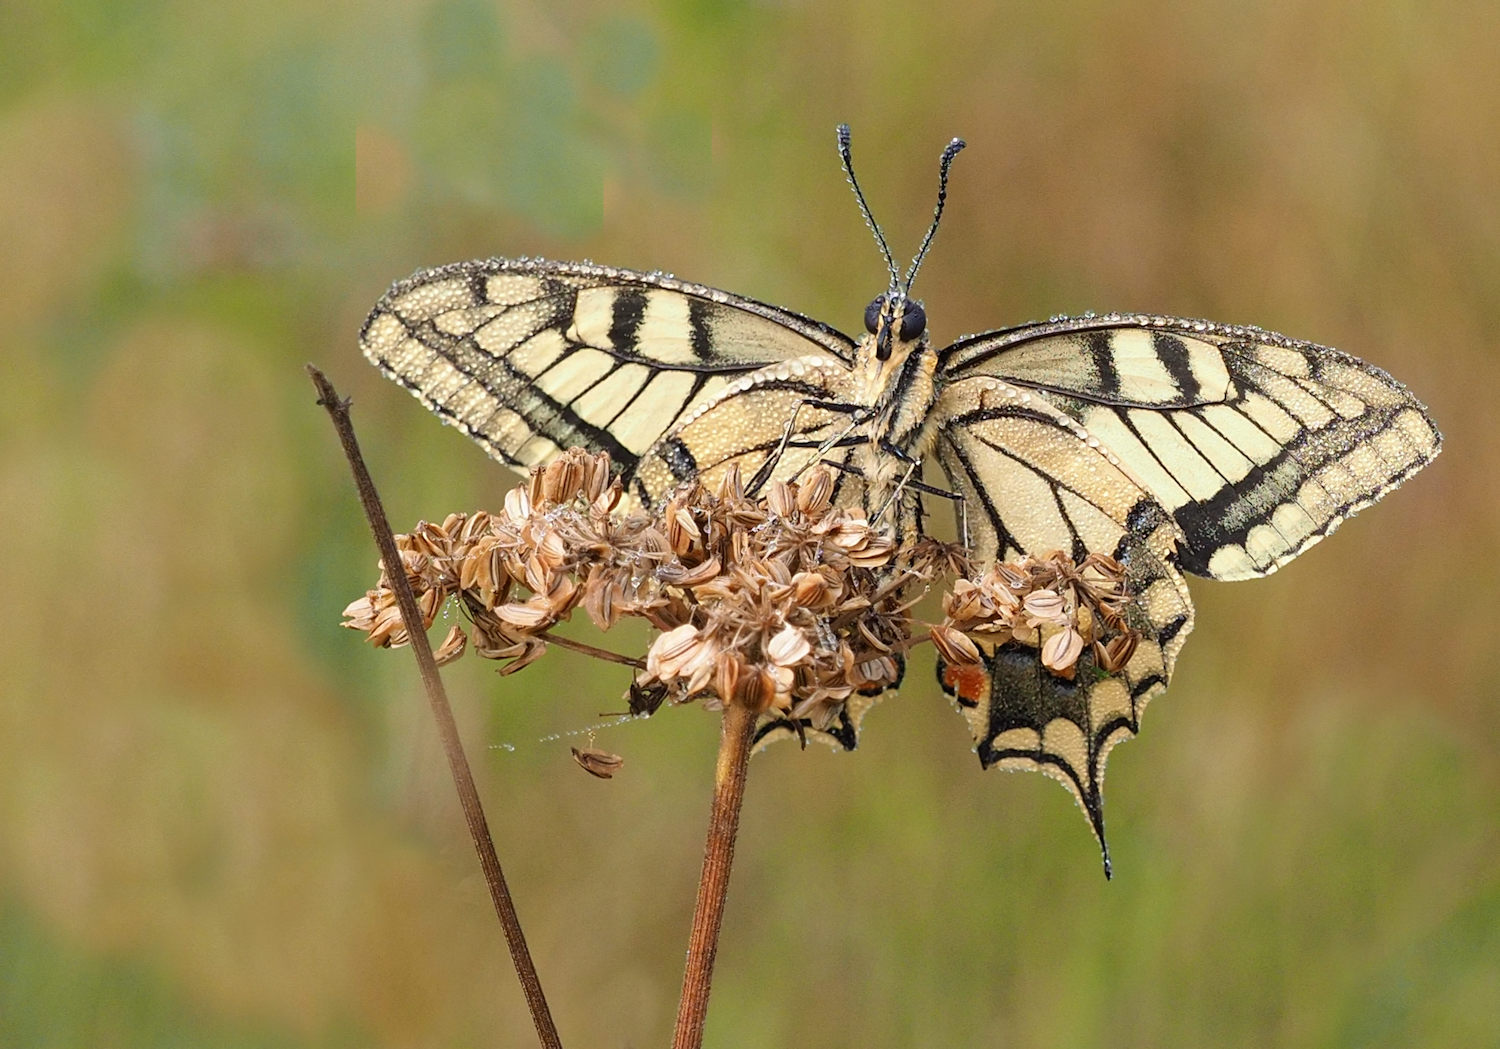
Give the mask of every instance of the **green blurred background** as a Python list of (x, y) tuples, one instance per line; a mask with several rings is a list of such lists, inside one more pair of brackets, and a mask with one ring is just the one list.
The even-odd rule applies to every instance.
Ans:
[[(511, 478), (361, 361), (354, 335), (386, 284), (420, 266), (492, 254), (543, 254), (665, 270), (802, 310), (852, 332), (885, 274), (837, 168), (832, 128), (849, 120), (862, 180), (899, 256), (909, 257), (930, 215), (937, 155), (950, 135), (965, 135), (946, 223), (919, 283), (937, 338), (1083, 309), (1141, 309), (1259, 324), (1351, 350), (1391, 370), (1427, 400), (1449, 440), (1439, 463), (1284, 573), (1251, 585), (1195, 584), (1201, 624), (1140, 738), (1114, 753), (1107, 794), (1116, 879), (1106, 884), (1085, 823), (1064, 791), (1044, 777), (982, 774), (922, 655), (901, 696), (874, 711), (856, 755), (778, 746), (755, 760), (709, 1029), (713, 1046), (1471, 1046), (1500, 1044), (1500, 666), (1496, 650), (1500, 375), (1500, 16), (1492, 5), (1394, 0), (1353, 3), (688, 3), (44, 4), (0, 6), (0, 571), (6, 608), (0, 695), (0, 1044), (8, 1046), (526, 1046), (532, 1036), (406, 653), (373, 652), (337, 626), (340, 608), (373, 581), (375, 558), (332, 434), (301, 368), (316, 360), (348, 395), (396, 526), (496, 503)], [(559, 651), (516, 679), (466, 659), (447, 673), (523, 918), (568, 1046), (666, 1045), (675, 1003), (717, 737), (715, 717), (690, 707), (597, 734), (628, 763), (612, 783), (587, 778), (568, 759), (598, 711), (618, 709), (622, 675)]]

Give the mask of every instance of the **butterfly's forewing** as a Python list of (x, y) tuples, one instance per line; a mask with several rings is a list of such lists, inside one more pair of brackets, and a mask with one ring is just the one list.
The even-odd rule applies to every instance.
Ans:
[(1218, 579), (1242, 579), (1268, 574), (1334, 530), (1342, 520), (1378, 499), (1436, 456), (1442, 440), (1424, 406), (1387, 373), (1345, 353), (1262, 330), (1162, 317), (1111, 315), (1059, 320), (967, 337), (943, 351), (941, 368), (950, 381), (987, 374), (1027, 388), (1049, 399), (1105, 444), (1172, 515), (1186, 539), (1178, 564), (1188, 572)]
[(1138, 732), (1140, 715), (1148, 699), (1165, 688), (1193, 621), (1193, 609), (1184, 580), (1176, 567), (1177, 529), (1158, 502), (1083, 428), (1034, 393), (991, 378), (973, 377), (949, 385), (936, 405), (943, 418), (936, 452), (954, 490), (966, 499), (970, 552), (980, 561), (1060, 550), (1080, 562), (1089, 552), (1108, 553), (1125, 565), (1131, 598), (1125, 615), (1142, 640), (1122, 672), (1110, 677), (1096, 671), (1093, 651), (1085, 652), (1071, 681), (1052, 676), (1040, 663), (1035, 649), (1014, 643), (986, 650), (983, 667), (959, 667), (939, 662), (938, 677), (968, 719), (983, 765), (1041, 770), (1059, 779), (1074, 792), (1103, 846), (1102, 784), (1105, 760), (1113, 744)]
[(771, 363), (807, 356), (848, 368), (854, 343), (830, 327), (773, 306), (663, 276), (577, 263), (491, 259), (425, 270), (393, 286), (373, 309), (360, 334), (364, 354), (444, 420), (462, 429), (496, 458), (513, 466), (530, 466), (574, 445), (608, 452), (628, 482), (645, 452), (667, 431), (737, 378)]

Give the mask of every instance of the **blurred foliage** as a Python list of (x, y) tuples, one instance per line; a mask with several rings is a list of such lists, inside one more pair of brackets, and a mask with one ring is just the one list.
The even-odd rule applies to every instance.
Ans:
[[(1196, 585), (1201, 624), (1142, 738), (1114, 756), (1108, 794), (1117, 879), (1105, 884), (1084, 822), (1046, 779), (981, 774), (922, 657), (851, 756), (776, 747), (756, 759), (708, 1036), (719, 1046), (1474, 1046), (1500, 1031), (1500, 668), (1495, 648), (1500, 452), (1493, 333), (1500, 325), (1500, 18), (1467, 2), (1104, 4), (540, 4), (471, 0), (353, 5), (21, 3), (0, 6), (0, 316), (7, 342), (0, 400), (0, 572), (9, 611), (0, 698), (0, 1045), (529, 1045), (531, 1035), (409, 664), (336, 629), (338, 610), (374, 579), (374, 553), (301, 363), (316, 359), (348, 395), (396, 524), (496, 503), (510, 479), (358, 359), (354, 332), (386, 284), (420, 266), (492, 253), (549, 255), (670, 269), (854, 328), (883, 271), (835, 165), (833, 124), (849, 120), (862, 179), (897, 251), (910, 251), (929, 216), (937, 153), (952, 134), (965, 135), (948, 217), (920, 283), (937, 338), (1082, 308), (1146, 309), (1264, 325), (1352, 349), (1411, 383), (1448, 433), (1447, 452), (1432, 469), (1287, 571), (1253, 586)], [(512, 680), (466, 660), (449, 672), (520, 909), (568, 1045), (662, 1045), (672, 1020), (716, 737), (713, 717), (691, 708), (597, 734), (628, 763), (607, 785), (574, 769), (566, 749), (620, 701), (621, 674), (558, 652)]]

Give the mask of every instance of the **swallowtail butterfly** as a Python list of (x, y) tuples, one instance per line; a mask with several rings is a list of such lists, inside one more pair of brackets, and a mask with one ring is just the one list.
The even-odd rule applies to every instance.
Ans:
[[(909, 292), (941, 218), (951, 162), (965, 144), (956, 138), (942, 154), (935, 220), (903, 277), (854, 179), (847, 127), (839, 127), (839, 147), (846, 174), (888, 265), (889, 286), (868, 305), (860, 339), (783, 308), (666, 276), (582, 263), (495, 258), (425, 269), (389, 288), (362, 327), (361, 348), (382, 371), (503, 463), (525, 469), (575, 445), (609, 452), (634, 500), (649, 507), (690, 477), (712, 484), (733, 464), (754, 484), (791, 477), (818, 459), (839, 466), (837, 500), (861, 505), (899, 538), (921, 533), (924, 493), (957, 497), (964, 539), (977, 562), (1059, 550), (1080, 561), (1090, 552), (1108, 553), (1126, 565), (1141, 642), (1121, 675), (1094, 675), (1086, 653), (1072, 682), (1042, 672), (1032, 650), (995, 649), (979, 669), (938, 664), (939, 679), (968, 719), (984, 766), (1042, 769), (1072, 789), (1103, 844), (1101, 784), (1108, 750), (1137, 731), (1146, 701), (1165, 687), (1194, 615), (1182, 573), (1232, 581), (1270, 574), (1435, 458), (1442, 440), (1425, 407), (1385, 371), (1339, 351), (1256, 328), (1146, 314), (1065, 317), (967, 336), (939, 350), (929, 342), (924, 308)], [(919, 466), (935, 458), (948, 480), (946, 493), (921, 484)]]

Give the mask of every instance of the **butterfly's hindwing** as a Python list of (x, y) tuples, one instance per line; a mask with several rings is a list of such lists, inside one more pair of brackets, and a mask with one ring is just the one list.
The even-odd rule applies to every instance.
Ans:
[(1219, 580), (1267, 575), (1335, 529), (1341, 521), (1398, 485), (1437, 455), (1442, 440), (1423, 406), (1399, 383), (1374, 366), (1332, 349), (1256, 329), (1161, 317), (1111, 316), (1066, 319), (967, 337), (941, 353), (943, 374), (953, 381), (984, 374), (1022, 385), (1055, 403), (1104, 443), (1170, 512), (1185, 536), (1181, 568)]
[(975, 561), (1012, 560), (1026, 553), (1041, 555), (1057, 549), (1079, 562), (1090, 552), (1112, 553), (1131, 528), (1132, 513), (1154, 498), (1079, 424), (1032, 391), (994, 379), (978, 376), (947, 385), (937, 403), (940, 420), (936, 453), (953, 490), (964, 499), (970, 552)]
[(1104, 832), (1102, 788), (1107, 757), (1114, 745), (1137, 734), (1146, 702), (1166, 688), (1179, 652), (1193, 624), (1193, 609), (1183, 578), (1173, 564), (1176, 531), (1166, 513), (1152, 499), (1141, 500), (1122, 529), (1113, 553), (1126, 569), (1126, 582), (1133, 597), (1126, 609), (1127, 622), (1141, 639), (1124, 669), (1107, 675), (1097, 665), (1095, 651), (1086, 648), (1068, 681), (1049, 672), (1040, 664), (1036, 649), (1013, 641), (1000, 645), (981, 645), (982, 665), (960, 666), (938, 660), (938, 680), (969, 724), (982, 766), (1014, 770), (1040, 770), (1068, 786), (1087, 816), (1110, 867)]
[[(811, 464), (821, 444), (847, 426), (848, 416), (817, 405), (830, 402), (841, 403), (849, 397), (850, 372), (842, 363), (816, 358), (799, 358), (766, 367), (736, 380), (712, 399), (691, 412), (643, 457), (631, 486), (642, 505), (652, 505), (681, 484), (695, 477), (713, 487), (733, 465), (743, 479), (782, 480)], [(847, 480), (853, 475), (839, 474), (839, 495), (848, 500), (857, 490)]]
[(642, 455), (676, 424), (742, 374), (795, 357), (811, 357), (848, 367), (855, 345), (833, 329), (776, 307), (662, 276), (581, 264), (495, 259), (426, 270), (394, 286), (376, 306), (361, 331), (364, 353), (444, 420), (458, 426), (495, 457), (513, 466), (534, 465), (573, 445), (608, 451), (628, 481)]

